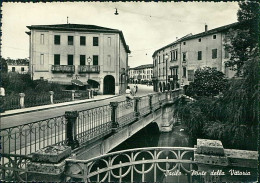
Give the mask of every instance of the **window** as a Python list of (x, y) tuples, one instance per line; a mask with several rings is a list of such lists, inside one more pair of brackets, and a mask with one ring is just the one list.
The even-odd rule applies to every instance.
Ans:
[(86, 45), (86, 37), (84, 36), (80, 36), (80, 45)]
[(217, 49), (212, 49), (212, 59), (216, 59), (217, 57)]
[(183, 67), (183, 78), (186, 78), (186, 67)]
[(159, 77), (161, 75), (161, 71), (159, 67)]
[(198, 42), (201, 42), (201, 38), (200, 39), (199, 37)]
[(68, 59), (67, 62), (68, 60), (68, 65), (74, 65), (73, 60), (73, 55), (68, 55)]
[(44, 65), (44, 54), (41, 54), (40, 57), (40, 65)]
[(86, 56), (84, 55), (80, 55), (80, 65), (86, 65)]
[(186, 57), (186, 52), (183, 52), (183, 62), (186, 62), (187, 58)]
[(12, 67), (12, 72), (15, 72), (15, 67)]
[(225, 50), (224, 58), (229, 58), (229, 54), (228, 50)]
[(21, 67), (21, 71), (23, 72), (24, 71), (24, 67)]
[(40, 44), (44, 44), (44, 34), (41, 34), (40, 40)]
[(98, 65), (98, 55), (93, 55), (93, 65)]
[(171, 52), (171, 58), (172, 62), (173, 60), (177, 60), (178, 58), (178, 53), (177, 49), (172, 51)]
[(108, 40), (108, 46), (111, 46), (111, 37), (108, 37), (107, 42)]
[(55, 35), (54, 38), (54, 44), (56, 45), (60, 45), (60, 35)]
[(68, 36), (68, 45), (73, 45), (73, 36)]
[(213, 39), (216, 39), (216, 35), (213, 35)]
[(54, 65), (60, 65), (60, 55), (58, 54), (54, 54)]
[(163, 77), (165, 74), (165, 68), (163, 68)]
[(159, 57), (159, 65), (160, 63), (160, 55)]
[(157, 60), (155, 58), (154, 62), (154, 66), (158, 65), (157, 64)]
[(188, 81), (193, 81), (194, 79), (194, 70), (188, 70)]
[(183, 45), (186, 45), (186, 42), (183, 42)]
[(93, 46), (98, 46), (99, 44), (99, 42), (98, 37), (93, 37)]
[(198, 60), (202, 60), (202, 51), (198, 51)]

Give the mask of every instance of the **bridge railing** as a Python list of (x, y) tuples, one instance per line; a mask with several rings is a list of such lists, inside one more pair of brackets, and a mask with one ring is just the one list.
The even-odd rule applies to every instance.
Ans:
[(108, 134), (111, 132), (111, 123), (112, 125), (111, 118), (111, 108), (109, 105), (105, 105), (105, 106), (93, 108), (87, 110), (79, 111), (78, 113), (78, 117), (76, 121), (76, 127), (75, 125), (76, 131), (76, 139), (78, 140), (79, 144), (83, 143), (94, 138)]
[(151, 112), (150, 109), (151, 108), (150, 103), (150, 97), (148, 96), (142, 96), (144, 97), (140, 97), (139, 106), (139, 112), (140, 116), (142, 116), (146, 115)]
[(177, 171), (186, 174), (190, 174), (194, 167), (195, 161), (194, 163), (193, 157), (195, 148), (181, 147), (150, 147), (148, 148), (143, 148), (131, 149), (115, 152), (110, 153), (88, 160), (78, 160), (66, 159), (66, 167), (68, 167), (66, 173), (67, 181), (99, 182), (109, 182), (113, 181), (120, 182), (133, 182), (138, 180), (138, 182), (145, 182), (143, 181), (155, 182), (161, 180), (164, 173)]
[(32, 153), (44, 147), (55, 144), (60, 145), (64, 144), (66, 139), (65, 136), (66, 121), (64, 116), (58, 116), (56, 117), (50, 118), (43, 120), (27, 124), (15, 126), (14, 127), (1, 129), (0, 133), (1, 137), (1, 152), (6, 154), (27, 155)]
[(133, 100), (128, 101), (130, 102), (124, 101), (122, 101), (118, 103), (117, 110), (117, 120), (119, 127), (122, 127), (134, 121), (135, 121), (136, 118), (134, 117), (136, 116), (135, 109), (135, 101)]

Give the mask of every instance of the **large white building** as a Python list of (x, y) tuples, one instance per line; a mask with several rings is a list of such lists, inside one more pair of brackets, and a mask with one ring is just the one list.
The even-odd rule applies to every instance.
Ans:
[(226, 42), (225, 36), (230, 29), (235, 29), (238, 24), (239, 23), (235, 23), (209, 30), (206, 24), (205, 31), (201, 33), (194, 35), (190, 34), (179, 39), (155, 51), (153, 55), (154, 71), (153, 81), (154, 83), (154, 91), (161, 91), (167, 89), (172, 89), (178, 87), (187, 85), (194, 80), (194, 74), (196, 70), (204, 67), (208, 67), (215, 68), (219, 71), (221, 71), (229, 78), (233, 77), (235, 73), (229, 68), (225, 66), (225, 62), (230, 58), (230, 54), (226, 51), (224, 45)]
[(137, 67), (133, 68), (130, 68), (128, 71), (129, 79), (130, 81), (128, 82), (132, 83), (136, 83), (134, 84), (140, 83), (138, 84), (143, 83), (150, 83), (152, 82), (153, 70), (153, 64), (147, 64), (145, 65), (141, 65)]
[[(30, 70), (33, 79), (42, 79), (47, 80), (50, 82), (56, 82), (65, 85), (69, 88), (73, 83), (81, 85), (85, 88), (88, 84), (97, 89), (100, 94), (117, 94), (125, 90), (127, 83), (128, 54), (131, 51), (125, 41), (122, 31), (93, 25), (71, 24), (59, 24), (57, 25), (38, 25), (26, 26), (31, 31), (26, 33), (30, 36)], [(76, 79), (78, 82), (74, 83)]]

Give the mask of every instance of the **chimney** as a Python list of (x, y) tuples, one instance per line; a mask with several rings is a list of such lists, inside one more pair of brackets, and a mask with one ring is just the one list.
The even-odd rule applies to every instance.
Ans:
[(209, 25), (205, 24), (205, 32), (209, 31), (208, 30), (208, 26)]

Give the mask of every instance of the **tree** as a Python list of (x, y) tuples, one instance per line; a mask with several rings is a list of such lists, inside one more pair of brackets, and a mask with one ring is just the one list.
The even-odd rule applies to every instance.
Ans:
[(205, 67), (204, 68), (196, 71), (194, 77), (194, 82), (191, 82), (189, 86), (187, 87), (186, 94), (194, 97), (199, 96), (208, 96), (206, 97), (212, 96), (210, 97), (217, 95), (225, 89), (227, 85), (227, 81), (225, 77), (224, 73), (221, 72), (216, 70), (215, 68)]
[(226, 41), (225, 48), (231, 55), (230, 59), (226, 62), (226, 66), (231, 68), (233, 70), (237, 71), (237, 76), (243, 76), (246, 68), (244, 68), (246, 62), (253, 57), (258, 55), (259, 30), (259, 3), (255, 2), (248, 1), (239, 2), (240, 8), (237, 13), (238, 17), (238, 23), (235, 29), (236, 30), (232, 29), (227, 33), (225, 41)]

